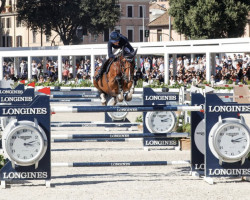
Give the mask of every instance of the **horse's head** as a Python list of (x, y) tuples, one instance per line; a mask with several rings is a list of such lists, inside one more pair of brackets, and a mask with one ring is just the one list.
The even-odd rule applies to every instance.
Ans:
[(129, 53), (125, 52), (124, 49), (123, 49), (119, 57), (120, 62), (121, 64), (122, 76), (125, 81), (128, 82), (132, 80), (133, 80), (134, 71), (135, 63), (135, 56), (137, 52), (137, 50), (133, 51), (135, 52)]

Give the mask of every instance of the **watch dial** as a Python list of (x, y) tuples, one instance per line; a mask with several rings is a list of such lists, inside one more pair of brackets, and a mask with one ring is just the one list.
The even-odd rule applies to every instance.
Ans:
[(243, 126), (239, 124), (228, 124), (223, 126), (218, 130), (216, 135), (214, 139), (214, 142), (217, 149), (217, 151), (222, 157), (230, 159), (239, 158), (240, 158), (248, 152), (249, 146), (249, 134), (247, 129)]
[(11, 134), (7, 141), (9, 148), (10, 154), (13, 159), (20, 162), (26, 162), (31, 161), (37, 158), (41, 152), (41, 149), (43, 145), (43, 142), (41, 137), (39, 133), (30, 129), (20, 129)]
[(152, 112), (148, 120), (149, 120), (150, 126), (154, 133), (166, 133), (172, 130), (175, 124), (175, 117), (173, 113), (169, 111), (155, 111), (157, 112)]
[[(109, 116), (110, 117), (115, 120), (121, 120), (125, 119), (128, 113), (129, 112), (107, 112)], [(124, 102), (117, 102), (115, 106), (126, 106), (128, 105), (127, 102), (123, 101)], [(111, 105), (112, 99), (108, 102), (108, 104), (106, 105)]]

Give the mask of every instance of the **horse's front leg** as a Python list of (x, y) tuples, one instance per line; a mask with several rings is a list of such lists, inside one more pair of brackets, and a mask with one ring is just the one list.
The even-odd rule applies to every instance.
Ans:
[(105, 106), (106, 106), (106, 100), (105, 93), (101, 93), (100, 96), (102, 105)]
[(117, 75), (116, 80), (118, 84), (118, 92), (117, 99), (120, 103), (121, 102), (124, 100), (123, 90), (122, 89), (121, 82), (121, 78), (122, 77), (118, 76)]
[(132, 84), (132, 85), (128, 93), (126, 94), (125, 99), (127, 101), (131, 101), (132, 100), (132, 96), (134, 92), (134, 80)]

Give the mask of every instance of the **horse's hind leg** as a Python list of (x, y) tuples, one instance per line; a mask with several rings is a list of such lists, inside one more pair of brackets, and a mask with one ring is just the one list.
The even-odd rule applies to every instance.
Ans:
[(106, 106), (104, 105), (106, 105), (106, 100), (105, 93), (101, 93), (100, 96), (102, 105)]

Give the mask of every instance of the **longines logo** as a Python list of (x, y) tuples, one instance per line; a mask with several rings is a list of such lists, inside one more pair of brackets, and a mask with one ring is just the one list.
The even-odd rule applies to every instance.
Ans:
[(230, 106), (209, 106), (209, 112), (249, 112), (250, 110), (250, 106), (243, 106), (245, 105), (239, 106), (234, 106), (228, 105)]
[(0, 98), (1, 102), (29, 102), (33, 100), (33, 98), (31, 97), (2, 97)]
[(250, 175), (250, 169), (209, 169), (209, 175)]
[(233, 133), (226, 133), (226, 135), (233, 137), (239, 135), (239, 133), (235, 133), (237, 132)]
[(9, 109), (3, 108), (2, 111), (2, 115), (14, 115), (18, 114), (22, 115), (26, 114), (24, 115), (29, 114), (31, 115), (36, 114), (47, 114), (47, 109), (45, 108), (7, 108)]
[(0, 94), (19, 94), (17, 95), (23, 94), (23, 90), (0, 90)]
[(198, 135), (204, 136), (205, 134), (205, 132), (196, 132), (197, 136)]
[(146, 95), (145, 100), (163, 100), (172, 101), (176, 101), (177, 100), (177, 96), (147, 96)]
[(168, 146), (177, 145), (177, 141), (175, 140), (147, 140), (145, 143), (145, 145), (150, 146), (162, 146), (160, 145)]
[(13, 179), (13, 178), (17, 179), (32, 178), (34, 179), (47, 178), (48, 176), (47, 172), (10, 172), (8, 173), (4, 172), (3, 175), (3, 179)]

